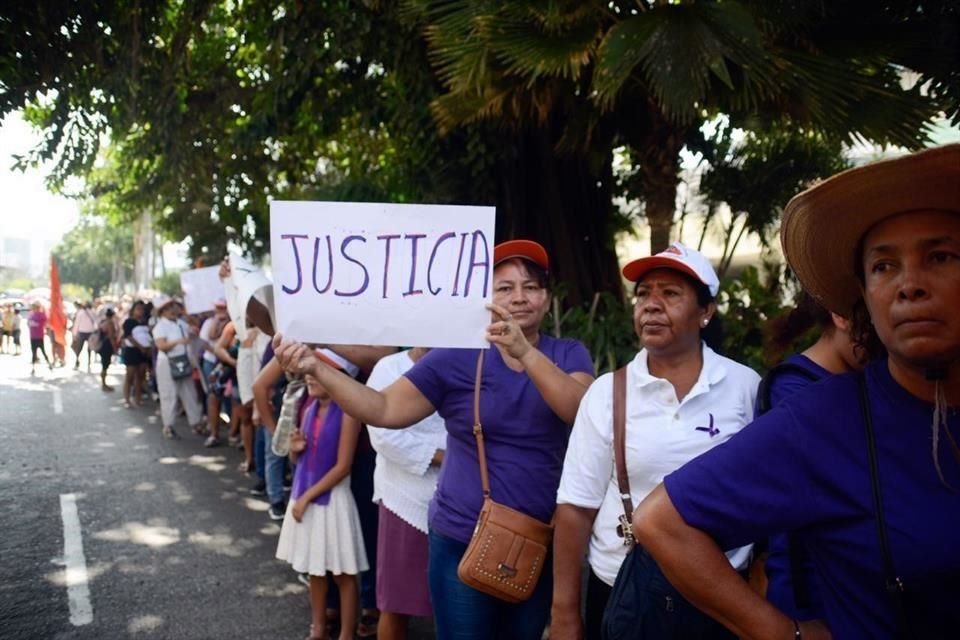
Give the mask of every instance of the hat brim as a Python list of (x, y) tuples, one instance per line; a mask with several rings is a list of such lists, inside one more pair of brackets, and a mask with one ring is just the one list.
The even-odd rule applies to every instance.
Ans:
[(525, 240), (512, 240), (494, 246), (494, 266), (513, 258), (520, 258), (532, 262), (545, 270), (549, 270), (549, 260), (548, 255), (544, 247), (535, 241)]
[(792, 198), (785, 208), (781, 224), (781, 244), (785, 258), (806, 291), (828, 310), (849, 318), (862, 292), (856, 270), (857, 252), (862, 239), (871, 228), (885, 219), (901, 213), (922, 210), (960, 211), (960, 144), (953, 144), (847, 170), (816, 185)]
[(637, 282), (643, 278), (649, 271), (656, 269), (669, 269), (680, 272), (690, 277), (695, 281), (703, 284), (709, 288), (709, 284), (703, 281), (701, 277), (695, 273), (695, 271), (683, 262), (661, 255), (656, 255), (634, 260), (623, 267), (622, 272), (623, 276), (628, 280), (633, 282)]

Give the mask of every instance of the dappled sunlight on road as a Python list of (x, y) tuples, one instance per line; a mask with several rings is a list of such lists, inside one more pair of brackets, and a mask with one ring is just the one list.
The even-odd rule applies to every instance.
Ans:
[(92, 533), (92, 538), (113, 542), (129, 542), (155, 548), (163, 548), (180, 541), (181, 535), (178, 529), (166, 526), (145, 524), (138, 522), (127, 522), (118, 528)]
[(227, 468), (225, 456), (197, 455), (191, 455), (187, 462), (191, 465), (201, 467), (209, 471), (217, 473), (223, 471)]
[(132, 634), (147, 633), (155, 631), (162, 627), (165, 623), (164, 617), (149, 614), (137, 616), (131, 619), (127, 627), (128, 632)]
[(189, 534), (187, 541), (202, 548), (207, 551), (226, 556), (236, 558), (243, 557), (248, 551), (262, 545), (263, 541), (256, 539), (235, 538), (227, 532), (207, 533), (202, 531)]

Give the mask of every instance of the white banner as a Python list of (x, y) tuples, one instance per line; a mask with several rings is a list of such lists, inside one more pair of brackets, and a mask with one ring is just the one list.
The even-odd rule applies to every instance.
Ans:
[(200, 313), (214, 309), (214, 302), (224, 298), (224, 288), (218, 276), (218, 267), (214, 266), (180, 272), (181, 287), (184, 294), (184, 301), (187, 313), (192, 314)]
[(300, 341), (313, 343), (441, 347), (486, 348), (485, 329), (491, 318), (484, 306), (492, 299), (494, 207), (361, 203), (273, 201), (271, 205), (271, 253), (277, 326), (280, 332)]

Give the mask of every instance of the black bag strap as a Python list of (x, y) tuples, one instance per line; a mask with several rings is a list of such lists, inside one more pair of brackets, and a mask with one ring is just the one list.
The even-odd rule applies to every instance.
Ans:
[(626, 447), (625, 443), (626, 435), (625, 419), (626, 403), (626, 367), (621, 367), (613, 372), (613, 443), (615, 466), (619, 494), (623, 508), (623, 514), (618, 518), (620, 523), (617, 529), (618, 535), (624, 539), (624, 545), (633, 547), (634, 541), (632, 533), (632, 518), (634, 507), (632, 500), (626, 463)]
[(861, 371), (857, 376), (861, 411), (867, 440), (872, 490), (876, 522), (884, 568), (886, 590), (894, 598), (897, 620), (897, 638), (908, 639), (904, 599), (905, 588), (902, 580), (896, 573), (889, 544), (883, 511), (882, 495), (880, 483), (878, 457), (865, 375)]
[(782, 362), (771, 369), (766, 373), (759, 384), (757, 394), (757, 408), (755, 418), (767, 412), (772, 408), (771, 395), (772, 386), (777, 376), (784, 373), (795, 373), (811, 381), (817, 381), (821, 379), (820, 375), (798, 364), (790, 362)]

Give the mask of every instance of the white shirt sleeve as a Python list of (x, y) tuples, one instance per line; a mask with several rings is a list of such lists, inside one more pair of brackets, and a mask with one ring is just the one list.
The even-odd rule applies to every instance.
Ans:
[[(368, 425), (368, 431), (372, 446), (378, 453), (411, 474), (423, 476), (429, 468), (435, 452), (439, 449), (445, 449), (446, 437), (445, 430), (437, 428), (420, 428), (426, 423), (442, 420), (434, 413), (421, 422), (404, 429), (388, 429)], [(396, 381), (413, 364), (405, 352), (382, 358), (375, 366), (367, 382), (367, 386), (379, 391)]]
[(612, 454), (612, 374), (604, 374), (591, 385), (581, 402), (571, 434), (564, 462), (557, 500), (558, 504), (570, 504), (581, 507), (596, 509), (600, 507), (611, 481), (614, 465)]

